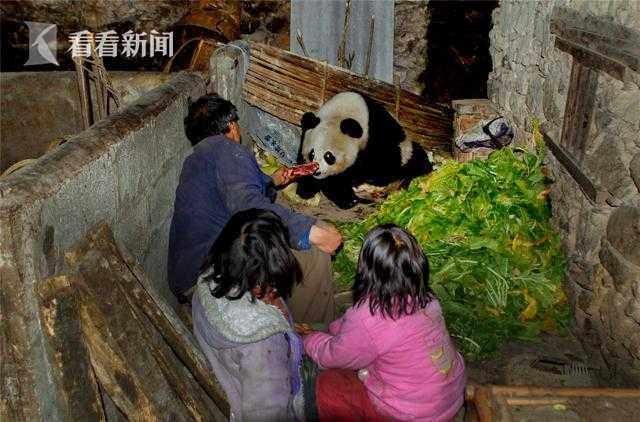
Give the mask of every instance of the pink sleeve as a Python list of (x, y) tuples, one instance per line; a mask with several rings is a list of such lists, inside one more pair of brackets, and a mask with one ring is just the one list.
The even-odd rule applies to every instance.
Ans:
[(328, 328), (329, 335), (330, 334), (335, 336), (338, 332), (339, 332), (342, 325), (343, 319), (345, 317), (341, 317), (331, 322)]
[(304, 348), (307, 355), (323, 369), (329, 368), (360, 369), (366, 367), (377, 357), (378, 353), (362, 321), (356, 318), (349, 318), (346, 314), (338, 325), (338, 330), (335, 335), (319, 332), (315, 332), (303, 338)]

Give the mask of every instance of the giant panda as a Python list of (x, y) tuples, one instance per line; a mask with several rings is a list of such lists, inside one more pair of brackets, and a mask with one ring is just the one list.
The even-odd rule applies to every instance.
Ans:
[(381, 104), (364, 95), (354, 92), (343, 92), (337, 94), (324, 104), (316, 114), (308, 112), (303, 115), (301, 121), (302, 133), (297, 163), (302, 164), (314, 161), (319, 164), (319, 169), (313, 175), (302, 178), (298, 183), (297, 194), (303, 198), (309, 198), (320, 191), (341, 209), (348, 209), (360, 202), (365, 202), (355, 195), (353, 188), (365, 183), (377, 186), (384, 186), (399, 180), (405, 186), (415, 177), (429, 173), (433, 169), (425, 151), (417, 144), (406, 138), (405, 132), (400, 125)]

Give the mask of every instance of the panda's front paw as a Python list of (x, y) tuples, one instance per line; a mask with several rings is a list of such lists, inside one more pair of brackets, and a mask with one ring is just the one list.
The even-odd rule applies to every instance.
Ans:
[(296, 193), (300, 198), (305, 199), (309, 199), (313, 197), (318, 193), (319, 189), (314, 181), (314, 179), (309, 176), (299, 179), (297, 187)]

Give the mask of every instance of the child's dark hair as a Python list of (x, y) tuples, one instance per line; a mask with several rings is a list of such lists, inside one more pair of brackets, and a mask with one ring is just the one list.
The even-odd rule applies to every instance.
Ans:
[(293, 285), (299, 283), (302, 277), (301, 269), (290, 248), (288, 230), (278, 215), (273, 212), (254, 208), (239, 212), (233, 215), (214, 243), (201, 269), (201, 273), (206, 281), (214, 281), (216, 285), (211, 294), (218, 298), (225, 296), (229, 299), (238, 299), (259, 285), (264, 293), (269, 286), (275, 288), (280, 296), (284, 298), (290, 296)]
[(194, 145), (207, 137), (228, 133), (230, 123), (238, 120), (237, 108), (231, 102), (216, 95), (205, 95), (190, 104), (188, 114), (184, 120), (185, 132), (187, 137), (191, 142)]
[(352, 289), (354, 304), (359, 307), (369, 299), (370, 313), (380, 312), (384, 315), (394, 319), (404, 315), (409, 315), (426, 306), (433, 296), (432, 292), (428, 284), (429, 278), (429, 266), (427, 258), (416, 240), (411, 234), (399, 227), (391, 224), (387, 224), (376, 227), (367, 234), (359, 256), (355, 281)]

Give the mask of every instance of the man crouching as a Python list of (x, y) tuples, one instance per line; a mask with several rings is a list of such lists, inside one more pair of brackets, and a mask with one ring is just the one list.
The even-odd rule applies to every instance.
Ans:
[(289, 305), (295, 321), (306, 322), (331, 322), (334, 316), (333, 283), (330, 256), (341, 244), (342, 238), (339, 232), (332, 226), (274, 203), (276, 194), (275, 187), (291, 183), (283, 167), (271, 177), (261, 171), (251, 150), (240, 142), (240, 129), (236, 107), (232, 103), (214, 95), (207, 95), (190, 104), (188, 116), (184, 120), (186, 135), (194, 146), (192, 154), (187, 157), (183, 165), (176, 193), (169, 240), (168, 277), (170, 288), (182, 303), (188, 301), (196, 282), (199, 271), (210, 248), (232, 215), (239, 211), (254, 208), (272, 211), (280, 217), (288, 228), (293, 251), (302, 269), (303, 282), (294, 289)]

